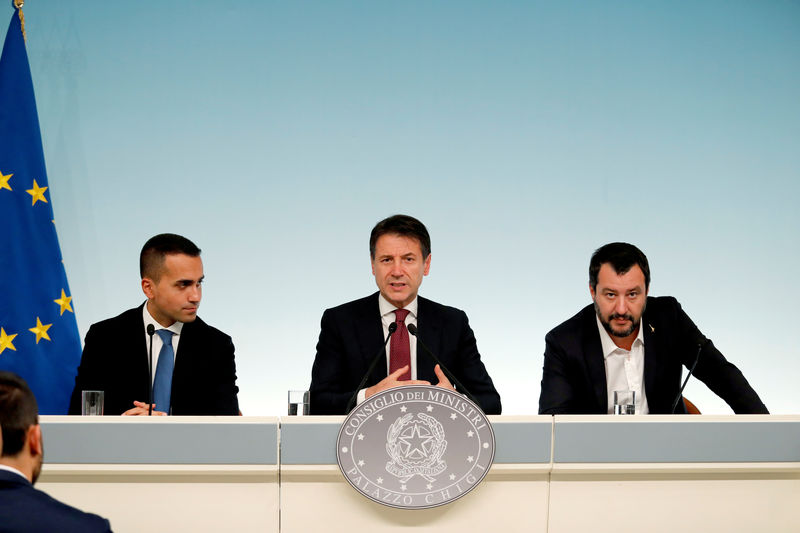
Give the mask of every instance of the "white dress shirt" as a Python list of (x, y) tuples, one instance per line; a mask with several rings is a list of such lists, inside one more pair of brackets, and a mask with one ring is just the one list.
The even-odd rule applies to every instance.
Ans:
[(644, 379), (644, 345), (643, 330), (641, 322), (636, 339), (633, 343), (630, 351), (622, 349), (616, 345), (598, 317), (596, 317), (601, 341), (606, 373), (608, 401), (608, 414), (613, 414), (614, 408), (614, 400), (613, 395), (614, 391), (630, 390), (635, 392), (635, 414), (648, 414), (649, 410), (646, 397)]
[[(387, 300), (379, 292), (379, 307), (383, 330), (383, 335), (384, 341), (388, 333), (388, 328), (391, 323), (396, 321), (395, 314), (396, 307)], [(410, 361), (410, 379), (417, 380), (417, 366), (416, 359), (417, 349), (416, 337), (409, 333)], [(403, 308), (409, 311), (409, 313), (404, 321), (406, 327), (411, 324), (417, 325), (418, 298), (416, 296), (413, 301)], [(390, 356), (391, 340), (386, 346), (386, 368), (388, 376), (390, 366)], [(358, 394), (357, 399), (358, 405), (365, 400), (366, 389), (361, 389)]]
[[(178, 348), (180, 336), (184, 323), (180, 322), (176, 322), (170, 326), (166, 328), (158, 323), (149, 313), (147, 303), (143, 307), (144, 334), (149, 351), (150, 336), (147, 333), (147, 325), (152, 324), (156, 331), (160, 329), (166, 329), (173, 332), (172, 341), (173, 352), (175, 357), (177, 357)], [(152, 337), (152, 354), (153, 358), (152, 363), (152, 372), (151, 379), (154, 380), (158, 359), (163, 343), (159, 335), (156, 332)]]

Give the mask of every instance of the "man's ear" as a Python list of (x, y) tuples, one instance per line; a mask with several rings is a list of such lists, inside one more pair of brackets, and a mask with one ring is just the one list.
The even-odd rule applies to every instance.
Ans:
[(156, 283), (152, 279), (148, 278), (143, 278), (141, 281), (141, 286), (144, 293), (149, 300), (153, 297), (153, 289)]
[(41, 428), (39, 424), (36, 424), (29, 427), (26, 434), (26, 441), (30, 451), (31, 456), (41, 456), (43, 453), (43, 449)]

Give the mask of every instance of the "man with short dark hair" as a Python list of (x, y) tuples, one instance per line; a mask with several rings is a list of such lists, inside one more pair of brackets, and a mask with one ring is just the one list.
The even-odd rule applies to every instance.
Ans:
[(150, 411), (148, 383), (150, 379), (148, 344), (152, 342), (153, 370), (153, 415), (235, 415), (239, 413), (235, 369), (234, 346), (229, 336), (208, 325), (196, 315), (202, 296), (203, 268), (199, 247), (184, 237), (173, 234), (159, 234), (147, 241), (140, 254), (141, 287), (148, 300), (143, 305), (91, 326), (86, 336), (83, 353), (70, 404), (69, 414), (81, 414), (81, 391), (86, 390), (101, 390), (105, 392), (104, 411), (107, 415), (147, 415)]
[[(613, 410), (613, 391), (635, 391), (635, 414), (668, 414), (673, 412), (673, 405), (679, 396), (682, 366), (689, 368), (696, 364), (693, 374), (730, 405), (735, 413), (768, 413), (767, 409), (737, 367), (728, 361), (700, 331), (673, 297), (649, 297), (650, 269), (646, 256), (635, 246), (625, 243), (610, 243), (596, 250), (590, 261), (590, 292), (593, 303), (547, 334), (539, 408), (539, 414), (611, 414)], [(684, 403), (680, 400), (674, 412), (685, 413)]]
[[(351, 397), (357, 393), (358, 403), (375, 394), (393, 387), (418, 384), (433, 384), (452, 389), (452, 385), (442, 369), (418, 349), (417, 337), (408, 333), (415, 326), (420, 340), (431, 349), (453, 375), (474, 397), (487, 414), (501, 414), (500, 398), (482, 362), (466, 315), (463, 311), (418, 297), (418, 290), (424, 276), (428, 275), (431, 261), (430, 237), (424, 225), (414, 217), (396, 214), (378, 223), (372, 231), (369, 242), (372, 271), (380, 292), (324, 311), (312, 374), (310, 408), (312, 414), (345, 414)], [(383, 343), (393, 322), (397, 328), (386, 348), (386, 360), (371, 373), (364, 389), (355, 391)]]
[(0, 462), (0, 532), (106, 532), (111, 530), (109, 522), (97, 515), (86, 513), (62, 503), (33, 487), (41, 471), (43, 460), (43, 446), (41, 429), (39, 425), (36, 399), (25, 381), (13, 373), (0, 371), (0, 425), (2, 432)]

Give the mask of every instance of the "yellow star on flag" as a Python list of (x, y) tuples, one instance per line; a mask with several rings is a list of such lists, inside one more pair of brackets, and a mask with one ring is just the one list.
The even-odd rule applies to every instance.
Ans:
[(9, 179), (13, 176), (13, 173), (8, 175), (4, 175), (1, 170), (0, 173), (0, 189), (7, 189), (11, 191), (12, 190), (9, 184), (8, 183)]
[(0, 328), (0, 355), (7, 348), (11, 350), (17, 351), (12, 342), (17, 335), (17, 334), (8, 335), (3, 328)]
[(33, 184), (33, 188), (25, 191), (32, 196), (32, 205), (35, 205), (36, 202), (40, 200), (46, 203), (48, 202), (44, 196), (44, 192), (49, 188), (47, 187), (39, 187), (35, 179), (34, 178)]
[(49, 324), (43, 325), (37, 316), (37, 323), (36, 327), (28, 329), (33, 333), (36, 334), (36, 344), (43, 338), (49, 341), (52, 341), (46, 331), (53, 325)]
[(64, 310), (67, 310), (74, 313), (70, 303), (72, 298), (67, 296), (66, 295), (63, 289), (61, 291), (61, 297), (53, 301), (60, 305), (60, 315), (63, 315)]

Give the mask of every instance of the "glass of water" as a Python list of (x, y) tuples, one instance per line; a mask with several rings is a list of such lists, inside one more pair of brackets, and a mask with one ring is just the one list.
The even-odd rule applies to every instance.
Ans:
[(310, 409), (309, 391), (297, 390), (290, 390), (288, 393), (288, 415), (293, 416), (298, 416), (309, 415)]
[(82, 400), (82, 415), (87, 416), (100, 416), (104, 414), (104, 391), (89, 390), (85, 390), (81, 392)]
[(625, 390), (620, 391), (614, 391), (614, 414), (619, 415), (621, 414), (626, 415), (630, 415), (635, 414), (635, 391)]

